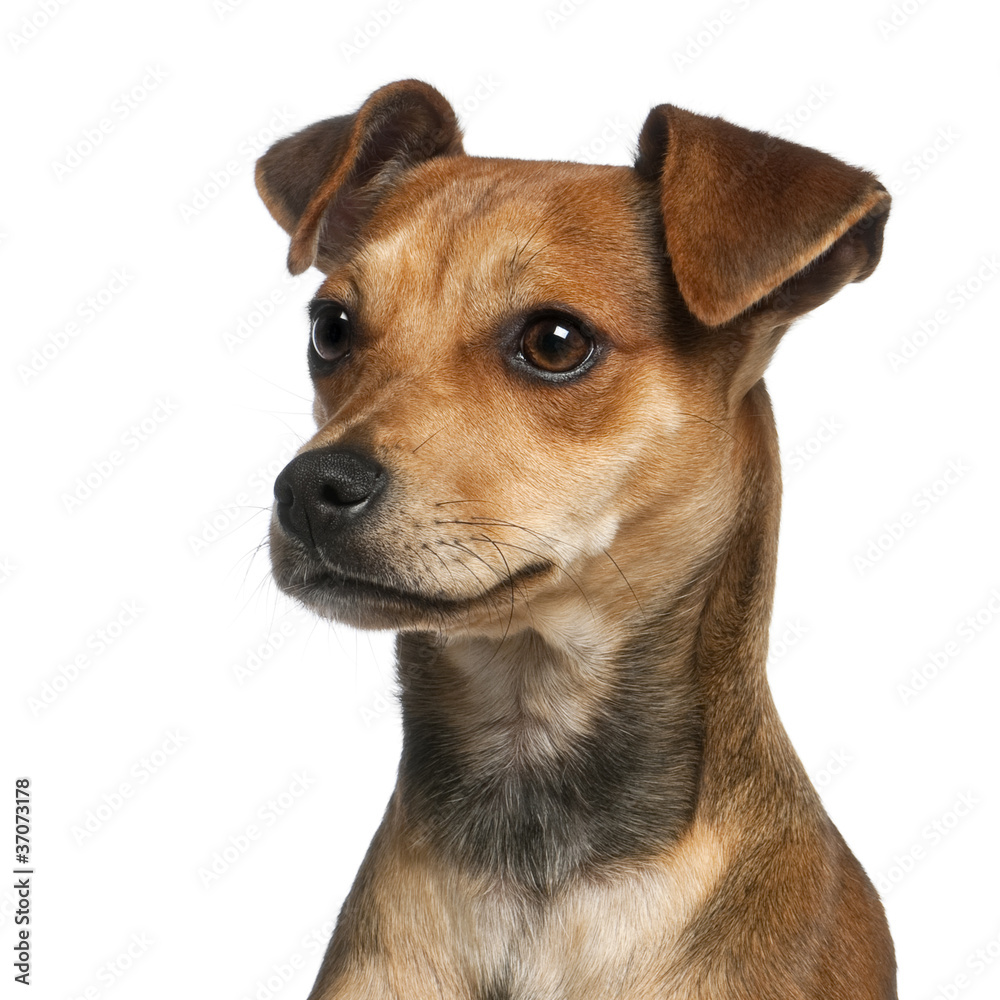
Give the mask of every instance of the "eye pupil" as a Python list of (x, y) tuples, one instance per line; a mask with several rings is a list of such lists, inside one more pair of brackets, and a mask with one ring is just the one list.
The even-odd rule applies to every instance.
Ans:
[(555, 374), (562, 374), (570, 372), (584, 364), (591, 356), (594, 342), (575, 325), (565, 319), (545, 318), (531, 323), (524, 332), (521, 341), (521, 354), (526, 361), (540, 371)]
[(349, 352), (351, 343), (351, 325), (349, 316), (342, 306), (334, 304), (320, 309), (313, 319), (311, 333), (313, 347), (319, 357), (327, 361), (337, 361)]

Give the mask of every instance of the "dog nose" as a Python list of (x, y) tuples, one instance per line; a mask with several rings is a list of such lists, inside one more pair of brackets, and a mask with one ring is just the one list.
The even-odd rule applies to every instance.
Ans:
[(283, 529), (314, 549), (367, 511), (386, 486), (387, 476), (385, 469), (369, 456), (358, 452), (335, 447), (306, 451), (292, 460), (275, 479), (274, 490), (278, 520)]

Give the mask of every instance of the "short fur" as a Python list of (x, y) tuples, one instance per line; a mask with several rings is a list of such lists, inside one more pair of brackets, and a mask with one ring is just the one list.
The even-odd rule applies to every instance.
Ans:
[[(437, 997), (449, 1000), (590, 1000), (595, 997), (742, 1000), (889, 1000), (896, 997), (894, 952), (878, 896), (825, 812), (778, 719), (765, 677), (780, 501), (778, 442), (762, 374), (788, 324), (876, 266), (890, 198), (873, 175), (813, 150), (664, 104), (649, 113), (634, 169), (468, 157), (451, 106), (428, 84), (404, 80), (376, 91), (357, 113), (319, 123), (275, 144), (257, 164), (257, 186), (272, 215), (291, 236), (290, 270), (319, 266), (327, 275), (316, 296), (350, 315), (350, 351), (334, 363), (310, 353), (318, 431), (278, 480), (270, 549), (278, 584), (316, 612), (357, 626), (396, 629), (404, 736), (397, 786), (338, 921), (311, 1000)], [(575, 318), (597, 347), (592, 367), (560, 382), (541, 378), (518, 352), (526, 323), (552, 311)]]

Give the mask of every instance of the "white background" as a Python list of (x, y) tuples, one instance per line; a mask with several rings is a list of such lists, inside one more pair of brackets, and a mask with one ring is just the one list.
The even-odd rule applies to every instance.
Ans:
[[(274, 136), (355, 108), (380, 84), (411, 76), (431, 81), (458, 107), (471, 154), (629, 163), (647, 109), (664, 101), (781, 134), (876, 171), (895, 194), (880, 269), (792, 328), (769, 372), (786, 476), (771, 680), (784, 721), (834, 820), (883, 892), (898, 953), (902, 998), (995, 998), (1000, 987), (996, 669), (1000, 639), (997, 423), (996, 7), (970, 0), (803, 4), (790, 0), (662, 5), (616, 0), (467, 3), (431, 0), (319, 3), (189, 0), (160, 4), (49, 1), (4, 7), (2, 83), (5, 109), (0, 222), (3, 293), (2, 435), (3, 795), (11, 818), (15, 776), (32, 777), (34, 995), (47, 998), (305, 997), (334, 917), (387, 801), (400, 745), (389, 637), (330, 628), (296, 612), (269, 580), (263, 538), (273, 476), (310, 429), (304, 307), (320, 278), (315, 270), (293, 282), (283, 271), (287, 243), (252, 188), (252, 159)], [(0, 888), (4, 989), (12, 977), (13, 895), (5, 875)], [(12, 818), (3, 820), (1, 869), (14, 868)], [(198, 874), (224, 854), (238, 859), (211, 883)], [(97, 486), (72, 504), (78, 478)]]

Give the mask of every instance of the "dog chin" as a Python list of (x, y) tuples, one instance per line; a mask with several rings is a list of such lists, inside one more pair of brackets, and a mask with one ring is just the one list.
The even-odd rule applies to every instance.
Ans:
[(409, 593), (343, 575), (321, 570), (303, 580), (293, 583), (286, 583), (276, 574), (279, 587), (319, 616), (357, 628), (372, 630), (387, 630), (430, 627), (432, 622), (442, 623), (448, 616), (449, 606), (453, 603), (415, 593)]

